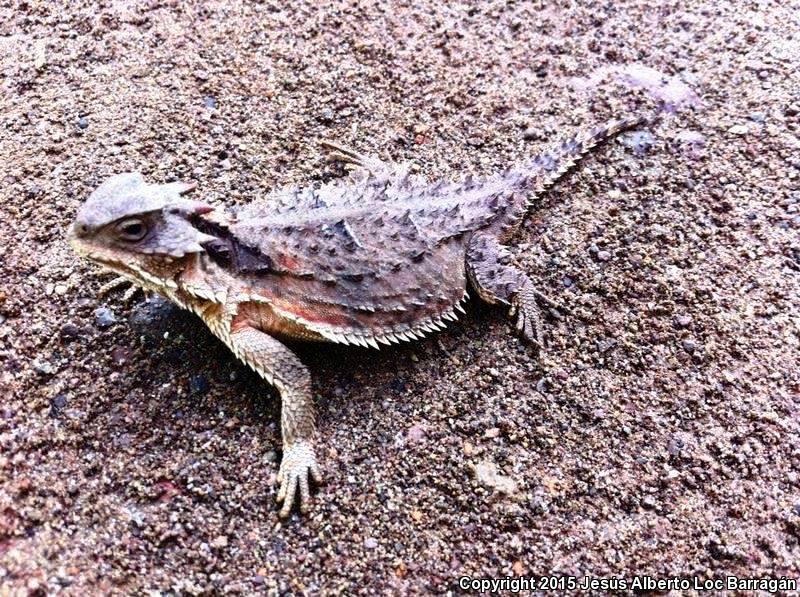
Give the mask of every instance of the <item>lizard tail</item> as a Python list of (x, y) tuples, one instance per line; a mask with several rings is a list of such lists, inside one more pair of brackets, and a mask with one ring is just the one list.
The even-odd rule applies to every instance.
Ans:
[(532, 194), (532, 198), (539, 196), (553, 185), (591, 149), (625, 131), (647, 124), (654, 124), (658, 117), (641, 115), (612, 120), (591, 129), (580, 132), (543, 153), (514, 168), (506, 175), (512, 179), (519, 190)]

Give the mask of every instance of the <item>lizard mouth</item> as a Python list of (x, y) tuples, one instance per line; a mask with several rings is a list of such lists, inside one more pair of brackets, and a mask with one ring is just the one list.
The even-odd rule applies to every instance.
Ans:
[(108, 258), (94, 249), (90, 244), (85, 242), (76, 234), (73, 226), (69, 229), (67, 240), (74, 253), (81, 257), (96, 263), (107, 269), (126, 277), (130, 278), (134, 277), (132, 272), (117, 261)]
[(67, 240), (70, 246), (75, 253), (82, 257), (88, 257), (89, 250), (83, 242), (79, 238), (76, 233), (73, 225), (68, 229), (67, 236)]

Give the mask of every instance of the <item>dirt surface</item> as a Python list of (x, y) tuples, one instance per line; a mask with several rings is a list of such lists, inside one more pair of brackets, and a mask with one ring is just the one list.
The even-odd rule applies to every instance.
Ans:
[[(793, 3), (620, 3), (505, 3), (375, 2), (291, 2), (164, 2), (14, 2), (0, 6), (0, 240), (0, 593), (177, 593), (455, 591), (459, 576), (560, 575), (800, 576), (799, 376), (800, 280), (800, 27)], [(519, 343), (504, 312), (472, 302), (461, 324), (423, 342), (382, 351), (298, 346), (316, 381), (320, 454), (327, 478), (308, 517), (276, 518), (274, 479), (280, 457), (277, 395), (242, 365), (195, 318), (159, 301), (96, 296), (104, 279), (70, 252), (63, 235), (79, 204), (105, 176), (138, 168), (152, 181), (197, 180), (203, 199), (230, 204), (246, 202), (281, 183), (312, 184), (336, 175), (315, 142), (325, 136), (395, 160), (411, 160), (430, 177), (494, 171), (546, 147), (558, 137), (659, 98), (673, 115), (592, 153), (530, 217), (514, 252), (543, 290), (571, 311), (547, 323), (548, 350), (541, 360)]]

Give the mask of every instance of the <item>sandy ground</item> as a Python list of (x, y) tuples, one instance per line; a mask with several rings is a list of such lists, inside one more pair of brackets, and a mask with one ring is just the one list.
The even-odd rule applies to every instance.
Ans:
[[(798, 473), (800, 202), (800, 11), (791, 2), (507, 3), (373, 2), (293, 2), (153, 2), (14, 2), (0, 6), (0, 240), (0, 594), (117, 593), (377, 592), (417, 593), (456, 590), (459, 576), (568, 575), (799, 576), (800, 500)], [(423, 342), (380, 352), (300, 345), (298, 352), (313, 370), (319, 409), (321, 458), (327, 477), (309, 516), (278, 522), (274, 480), (280, 456), (277, 397), (206, 331), (200, 321), (161, 302), (96, 297), (103, 278), (69, 251), (64, 230), (90, 190), (112, 173), (139, 168), (152, 180), (195, 179), (205, 200), (244, 203), (282, 183), (312, 184), (338, 174), (324, 160), (315, 140), (327, 136), (394, 160), (411, 160), (430, 177), (496, 170), (573, 131), (655, 98), (667, 101), (675, 115), (596, 151), (552, 193), (519, 234), (518, 258), (545, 291), (572, 311), (547, 323), (548, 351), (540, 360), (518, 342), (503, 311), (472, 303), (462, 324)]]

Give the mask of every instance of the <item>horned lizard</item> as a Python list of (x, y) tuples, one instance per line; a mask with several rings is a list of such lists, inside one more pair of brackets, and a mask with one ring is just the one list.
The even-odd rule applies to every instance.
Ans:
[(329, 141), (324, 143), (333, 158), (351, 166), (353, 176), (316, 188), (284, 188), (246, 206), (230, 211), (184, 197), (195, 185), (182, 183), (150, 184), (137, 172), (113, 176), (98, 187), (81, 207), (68, 235), (76, 252), (148, 290), (155, 291), (199, 315), (215, 335), (280, 393), (282, 400), (281, 426), (284, 452), (278, 475), (280, 516), (288, 515), (299, 492), (301, 511), (309, 506), (309, 480), (322, 480), (314, 447), (315, 421), (309, 370), (280, 339), (289, 338), (373, 347), (414, 340), (442, 328), (456, 318), (469, 288), (484, 301), (509, 306), (520, 335), (538, 349), (541, 345), (539, 302), (546, 300), (504, 246), (520, 224), (532, 202), (565, 173), (586, 150), (620, 132), (642, 124), (647, 119), (631, 118), (611, 122), (570, 138), (546, 152), (492, 176), (431, 183), (409, 173), (407, 165), (390, 164)]

